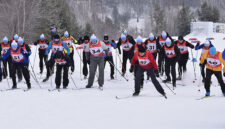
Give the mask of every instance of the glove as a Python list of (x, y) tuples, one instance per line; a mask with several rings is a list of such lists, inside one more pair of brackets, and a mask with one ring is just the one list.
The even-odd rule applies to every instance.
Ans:
[(224, 78), (225, 76), (225, 71), (223, 74)]
[(131, 74), (134, 70), (134, 66), (131, 66), (129, 70)]
[(203, 67), (203, 64), (199, 63), (199, 66), (202, 67)]
[(90, 64), (90, 60), (87, 60), (87, 63)]
[(196, 46), (199, 46), (200, 45), (199, 41)]
[(159, 77), (159, 71), (157, 70), (155, 70), (155, 73), (156, 77)]
[(110, 40), (114, 43), (116, 42), (114, 40)]

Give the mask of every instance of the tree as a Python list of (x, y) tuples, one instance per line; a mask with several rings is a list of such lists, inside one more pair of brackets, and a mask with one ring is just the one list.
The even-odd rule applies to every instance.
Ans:
[(156, 34), (160, 34), (162, 30), (163, 31), (166, 27), (166, 25), (164, 12), (161, 8), (157, 2), (154, 7), (155, 7), (154, 10), (153, 18), (154, 22), (154, 27), (155, 25), (154, 31)]
[(211, 6), (206, 3), (208, 2), (204, 2), (201, 6), (200, 10), (198, 10), (198, 12), (199, 20), (203, 21), (207, 21), (218, 22), (220, 19), (220, 13), (218, 9), (214, 7), (211, 7)]
[(176, 19), (177, 24), (176, 28), (178, 29), (178, 34), (181, 35), (185, 35), (190, 33), (190, 24), (193, 17), (193, 14), (192, 14), (190, 9), (189, 6), (187, 6), (183, 3), (182, 7), (179, 11), (177, 17), (177, 21)]

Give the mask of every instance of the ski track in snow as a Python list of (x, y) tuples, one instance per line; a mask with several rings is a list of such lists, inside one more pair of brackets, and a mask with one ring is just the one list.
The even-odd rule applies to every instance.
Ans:
[[(106, 64), (104, 91), (97, 90), (99, 84), (95, 81), (94, 86), (95, 88), (80, 90), (70, 90), (75, 87), (69, 75), (70, 82), (67, 90), (49, 92), (48, 89), (52, 89), (55, 88), (55, 75), (48, 80), (48, 82), (44, 83), (42, 81), (46, 74), (42, 75), (40, 80), (39, 67), (39, 61), (38, 54), (35, 63), (34, 70), (42, 88), (41, 90), (32, 77), (31, 76), (32, 89), (26, 93), (22, 90), (27, 88), (23, 81), (18, 84), (18, 90), (10, 91), (5, 91), (0, 93), (0, 128), (3, 129), (85, 129), (148, 129), (152, 128), (155, 129), (225, 129), (225, 99), (222, 94), (216, 78), (212, 76), (211, 94), (216, 96), (200, 100), (195, 100), (204, 96), (205, 91), (202, 82), (198, 88), (200, 78), (199, 59), (196, 65), (197, 79), (195, 83), (191, 83), (194, 79), (193, 65), (191, 61), (188, 61), (188, 70), (184, 77), (183, 83), (187, 84), (184, 86), (177, 85), (177, 87), (174, 91), (177, 95), (173, 95), (166, 86), (162, 82), (161, 84), (166, 92), (168, 98), (167, 100), (158, 93), (150, 81), (144, 81), (144, 88), (141, 93), (141, 97), (133, 97), (125, 99), (116, 99), (115, 96), (128, 96), (132, 94), (134, 89), (134, 85), (133, 74), (127, 73), (129, 81), (125, 81), (116, 70), (115, 73), (116, 80), (109, 80), (110, 77), (109, 64)], [(87, 80), (81, 80), (80, 75), (80, 58), (75, 50), (75, 72), (72, 76), (78, 88), (85, 87)], [(221, 51), (225, 48), (225, 42), (220, 36), (213, 38), (217, 39), (212, 43)], [(121, 71), (121, 64), (114, 50), (114, 62), (116, 62), (116, 56), (117, 58), (117, 68)], [(8, 89), (7, 80), (5, 79), (1, 83), (1, 89)], [(30, 58), (31, 64), (33, 65), (35, 47), (32, 47), (32, 54)], [(198, 38), (203, 42), (206, 38)], [(12, 81), (8, 78), (11, 88)], [(198, 52), (194, 52), (195, 57)], [(200, 56), (200, 50), (197, 55)], [(129, 63), (126, 69), (129, 69)], [(182, 83), (182, 81), (178, 81), (177, 83)], [(167, 85), (172, 88), (171, 84)], [(160, 82), (162, 81), (158, 78)]]

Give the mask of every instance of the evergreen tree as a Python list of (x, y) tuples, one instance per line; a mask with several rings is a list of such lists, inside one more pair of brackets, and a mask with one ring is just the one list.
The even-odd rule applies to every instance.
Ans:
[(190, 8), (183, 3), (183, 5), (181, 9), (180, 9), (178, 13), (176, 23), (177, 21), (177, 26), (176, 26), (178, 30), (178, 34), (181, 35), (185, 35), (190, 33), (190, 24), (193, 17), (192, 13), (191, 12)]
[(211, 6), (206, 3), (208, 2), (204, 2), (201, 6), (201, 9), (199, 10), (198, 11), (199, 20), (203, 21), (207, 21), (218, 22), (220, 19), (220, 13), (218, 9), (214, 7), (211, 7)]
[(160, 34), (166, 27), (165, 16), (164, 12), (161, 8), (157, 2), (154, 7), (155, 7), (154, 10), (153, 18), (154, 22), (154, 27), (155, 25), (154, 31), (156, 34)]

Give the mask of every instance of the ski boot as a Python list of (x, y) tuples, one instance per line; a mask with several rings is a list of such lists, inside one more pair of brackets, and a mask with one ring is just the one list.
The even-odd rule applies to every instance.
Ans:
[(31, 89), (31, 83), (28, 83), (27, 86), (28, 89)]
[(91, 88), (93, 86), (89, 85), (86, 85), (86, 88)]
[(42, 81), (45, 82), (49, 80), (49, 76), (48, 76)]
[(208, 97), (206, 96), (210, 96), (210, 92), (206, 92), (205, 96)]
[(138, 96), (140, 92), (136, 92), (136, 90), (133, 94), (133, 96)]
[(114, 80), (115, 79), (113, 75), (111, 75), (111, 80)]
[(13, 85), (12, 88), (13, 89), (17, 89), (17, 85)]
[(163, 83), (166, 83), (171, 81), (171, 79), (169, 78), (165, 79), (167, 80), (163, 80)]
[(175, 79), (178, 80), (182, 80), (181, 74), (179, 74), (179, 76)]

